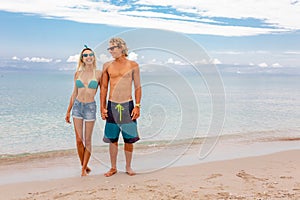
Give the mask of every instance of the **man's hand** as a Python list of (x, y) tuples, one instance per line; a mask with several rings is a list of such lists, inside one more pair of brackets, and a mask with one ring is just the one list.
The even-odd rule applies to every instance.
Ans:
[(140, 107), (135, 106), (132, 111), (131, 115), (132, 119), (133, 120), (137, 119), (140, 115)]

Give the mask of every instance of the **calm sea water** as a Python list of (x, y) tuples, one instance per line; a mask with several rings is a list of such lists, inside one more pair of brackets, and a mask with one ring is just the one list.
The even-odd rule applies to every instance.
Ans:
[[(210, 136), (210, 134), (248, 136), (255, 138), (264, 137), (300, 137), (300, 76), (279, 75), (239, 74), (222, 74), (223, 85), (210, 86), (208, 81), (198, 75), (186, 73), (170, 73), (160, 74), (142, 73), (143, 94), (141, 116), (138, 122), (140, 135), (142, 139), (139, 143), (147, 145), (165, 141), (173, 141)], [(73, 74), (65, 72), (0, 72), (0, 155), (29, 153), (71, 149), (75, 148), (75, 139), (73, 127), (65, 123), (64, 119), (69, 100), (73, 87)], [(104, 123), (99, 116), (98, 110), (98, 118), (96, 122), (93, 137), (93, 145), (98, 146), (105, 145), (102, 141)], [(217, 87), (219, 92), (224, 88), (224, 99), (221, 93), (215, 96), (211, 92)], [(99, 90), (96, 97), (97, 106), (99, 111)], [(216, 131), (221, 128), (221, 132)]]

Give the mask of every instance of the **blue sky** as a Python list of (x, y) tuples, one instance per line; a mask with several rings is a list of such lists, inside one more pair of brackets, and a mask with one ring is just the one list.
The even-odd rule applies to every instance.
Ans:
[[(170, 1), (162, 0), (132, 0), (128, 1), (104, 0), (82, 0), (78, 1), (56, 0), (46, 2), (37, 0), (13, 0), (0, 3), (1, 47), (0, 66), (13, 66), (37, 63), (61, 65), (71, 64), (67, 68), (75, 65), (76, 57), (85, 44), (94, 47), (113, 36), (122, 32), (138, 28), (150, 28), (175, 31), (183, 34), (193, 39), (206, 50), (212, 61), (217, 64), (253, 66), (265, 68), (283, 68), (287, 67), (300, 68), (300, 15), (300, 3), (296, 0), (279, 0), (275, 1), (269, 0), (260, 1), (252, 0), (230, 0), (226, 1), (212, 0), (193, 0), (189, 1), (175, 0)], [(176, 64), (176, 58), (162, 58)], [(140, 55), (133, 53), (135, 59), (139, 61)], [(151, 62), (160, 60), (153, 58)]]

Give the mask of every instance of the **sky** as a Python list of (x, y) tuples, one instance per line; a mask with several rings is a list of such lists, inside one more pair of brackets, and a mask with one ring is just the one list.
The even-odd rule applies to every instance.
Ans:
[[(194, 41), (205, 50), (214, 64), (221, 65), (244, 66), (255, 69), (261, 68), (271, 70), (283, 71), (289, 68), (300, 70), (300, 1), (296, 0), (214, 0), (191, 0), (187, 1), (177, 0), (131, 0), (127, 1), (119, 0), (53, 0), (49, 1), (31, 0), (13, 0), (1, 2), (0, 7), (1, 44), (0, 67), (22, 67), (27, 68), (35, 65), (44, 66), (55, 66), (62, 70), (75, 69), (77, 57), (84, 45), (94, 48), (106, 41), (110, 38), (124, 32), (143, 28), (160, 30), (173, 31)], [(175, 65), (182, 65), (182, 60), (172, 55), (159, 56), (160, 52), (153, 53), (147, 59), (139, 53), (133, 51), (129, 53), (131, 59), (145, 63), (171, 63)], [(108, 54), (99, 55), (101, 62), (110, 59)], [(164, 39), (161, 44), (171, 42)], [(174, 46), (178, 45), (176, 41), (172, 41)], [(187, 48), (186, 51), (194, 51)]]

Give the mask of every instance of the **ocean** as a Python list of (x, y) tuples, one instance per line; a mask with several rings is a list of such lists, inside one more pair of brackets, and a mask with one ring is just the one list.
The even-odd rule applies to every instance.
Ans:
[[(300, 138), (300, 79), (298, 75), (266, 74), (250, 74), (228, 73), (220, 74), (222, 85), (211, 86), (212, 82), (206, 80), (203, 76), (193, 73), (147, 73), (142, 71), (141, 75), (143, 95), (142, 99), (141, 116), (138, 120), (138, 126), (141, 140), (137, 143), (141, 146), (153, 146), (163, 144), (171, 145), (185, 141), (192, 141), (196, 139), (214, 136), (221, 137), (231, 137), (236, 139), (247, 138), (252, 140), (282, 138)], [(63, 151), (75, 148), (75, 138), (73, 126), (66, 123), (64, 119), (73, 87), (73, 72), (57, 71), (0, 71), (0, 157), (16, 156), (53, 151)], [(97, 104), (97, 119), (93, 134), (93, 147), (101, 147), (107, 145), (102, 142), (104, 122), (99, 116), (99, 89), (95, 99)], [(216, 90), (219, 94), (213, 94)]]

